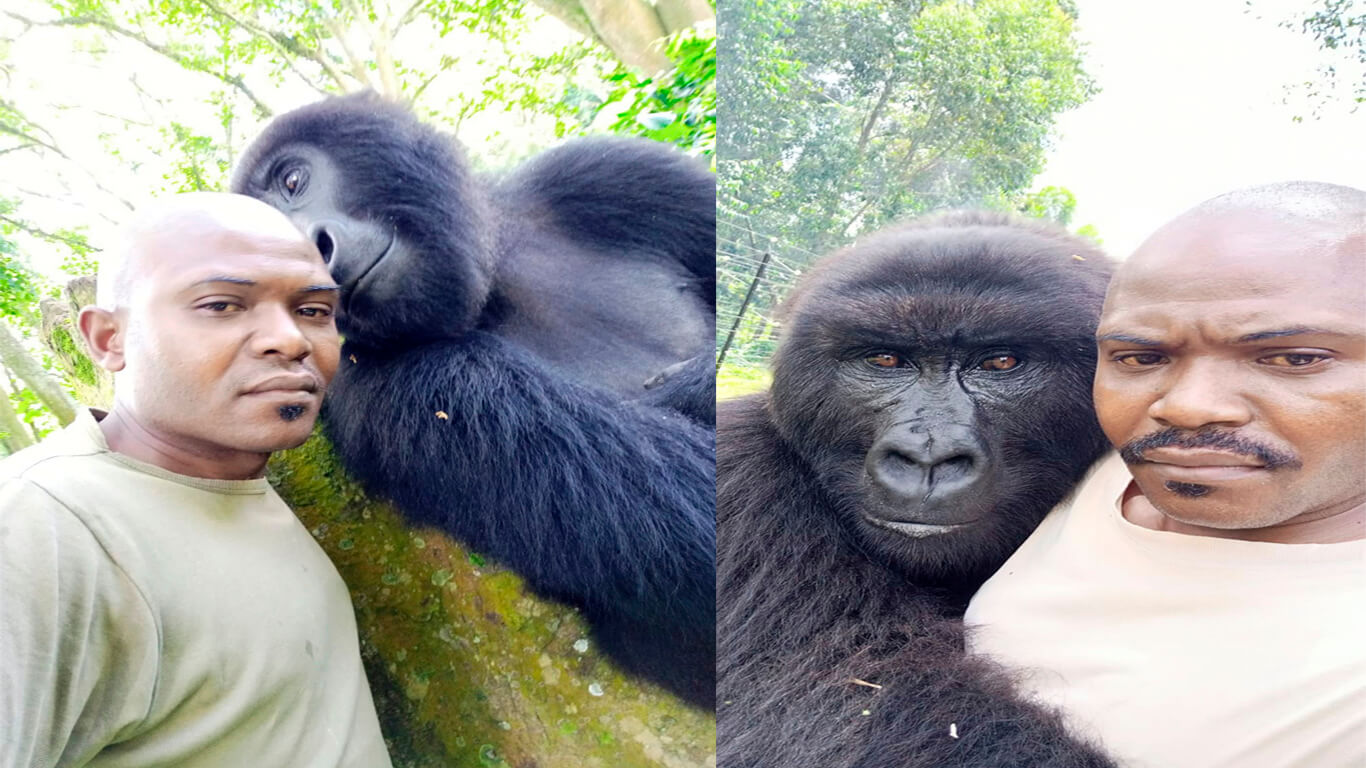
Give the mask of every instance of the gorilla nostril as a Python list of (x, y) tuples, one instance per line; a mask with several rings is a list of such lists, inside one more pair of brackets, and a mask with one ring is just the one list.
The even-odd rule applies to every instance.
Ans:
[(325, 264), (329, 264), (332, 259), (334, 248), (334, 241), (325, 230), (319, 230), (315, 237), (315, 243), (322, 257)]
[(973, 485), (980, 474), (980, 462), (969, 452), (954, 454), (941, 458), (924, 455), (916, 451), (892, 449), (877, 450), (867, 468), (874, 481), (888, 491), (901, 495), (918, 496), (937, 488), (940, 493), (953, 493)]
[(941, 461), (929, 467), (929, 484), (940, 484), (969, 479), (973, 475), (974, 461), (969, 455), (956, 455)]

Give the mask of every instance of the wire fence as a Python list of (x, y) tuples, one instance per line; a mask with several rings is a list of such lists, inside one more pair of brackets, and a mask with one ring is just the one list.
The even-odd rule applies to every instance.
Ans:
[(717, 366), (760, 367), (766, 364), (776, 345), (779, 326), (775, 311), (801, 274), (818, 257), (815, 253), (780, 241), (777, 237), (760, 230), (749, 216), (738, 211), (725, 201), (718, 201), (717, 244)]

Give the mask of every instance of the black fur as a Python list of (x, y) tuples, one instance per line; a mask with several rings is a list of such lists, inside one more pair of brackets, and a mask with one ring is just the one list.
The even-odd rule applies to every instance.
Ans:
[[(886, 232), (820, 262), (789, 299), (771, 393), (723, 403), (718, 416), (718, 764), (727, 768), (1025, 768), (1111, 765), (1100, 752), (1067, 736), (1057, 716), (1016, 697), (1009, 674), (980, 658), (964, 655), (961, 616), (966, 600), (1080, 478), (1106, 447), (1091, 408), (1090, 382), (1095, 360), (1093, 336), (1111, 266), (1095, 249), (1061, 231), (992, 214), (950, 214)], [(891, 469), (891, 484), (921, 482), (909, 455), (934, 442), (955, 444), (938, 468), (946, 477), (892, 503), (871, 473)], [(974, 478), (971, 493), (944, 507), (933, 502), (962, 472)], [(948, 533), (918, 537), (887, 530), (886, 521), (905, 526), (962, 525)], [(1020, 362), (1009, 371), (992, 370), (981, 361), (1007, 357)], [(881, 369), (867, 361), (894, 354), (902, 364)], [(892, 443), (890, 455), (874, 449)]]
[(628, 139), (582, 139), (544, 153), (505, 177), (479, 178), (470, 173), (459, 147), (399, 108), (371, 96), (353, 96), (308, 106), (277, 119), (245, 154), (232, 188), (277, 206), (318, 242), (342, 291), (339, 325), (348, 338), (323, 413), (325, 429), (347, 469), (372, 493), (391, 499), (417, 523), (436, 525), (522, 574), (534, 590), (581, 607), (604, 649), (625, 668), (662, 684), (697, 706), (714, 705), (714, 377), (697, 375), (710, 366), (714, 304), (714, 181), (705, 168), (664, 144)]

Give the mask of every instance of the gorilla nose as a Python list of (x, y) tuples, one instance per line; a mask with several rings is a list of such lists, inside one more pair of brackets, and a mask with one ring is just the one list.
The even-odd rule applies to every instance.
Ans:
[(896, 498), (923, 499), (930, 496), (943, 501), (967, 492), (985, 475), (986, 457), (979, 445), (967, 435), (915, 433), (903, 433), (885, 436), (874, 445), (866, 460), (866, 470), (876, 484)]
[(315, 223), (308, 228), (307, 236), (316, 246), (322, 257), (325, 264), (331, 264), (337, 245), (334, 233), (330, 231), (325, 223)]

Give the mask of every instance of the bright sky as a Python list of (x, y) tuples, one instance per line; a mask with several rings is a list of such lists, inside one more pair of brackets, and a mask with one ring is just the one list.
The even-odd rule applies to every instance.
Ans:
[[(0, 60), (13, 68), (0, 76), (0, 96), (45, 128), (73, 162), (65, 163), (23, 151), (0, 156), (0, 196), (23, 200), (20, 216), (48, 229), (83, 225), (92, 244), (107, 245), (130, 214), (128, 205), (139, 206), (173, 186), (163, 177), (171, 170), (168, 141), (153, 129), (175, 120), (198, 134), (223, 138), (214, 108), (204, 103), (205, 92), (223, 87), (213, 77), (184, 70), (140, 44), (91, 29), (36, 27), (25, 31), (19, 22), (0, 14)], [(430, 29), (417, 22), (404, 29), (394, 45), (410, 66), (430, 72), (444, 53), (460, 57), (461, 66), (440, 76), (424, 94), (423, 106), (438, 109), (457, 93), (481, 90), (481, 82), (504, 57), (482, 38), (458, 27), (444, 40), (436, 42)], [(495, 167), (554, 140), (552, 119), (490, 109), (466, 121), (459, 135), (474, 157)], [(281, 112), (322, 98), (292, 77), (273, 84), (259, 67), (240, 72), (263, 100)], [(548, 54), (578, 37), (557, 20), (533, 11), (529, 31), (518, 40), (532, 49)], [(66, 251), (34, 238), (17, 236), (29, 265), (56, 282), (68, 279), (59, 268)], [(46, 19), (55, 15), (39, 0), (0, 0), (1, 4), (31, 18)], [(262, 128), (243, 106), (234, 149), (239, 150)]]
[[(1286, 87), (1315, 77), (1315, 68), (1327, 59), (1309, 36), (1295, 29), (1278, 28), (1278, 21), (1304, 16), (1305, 0), (1252, 0), (1250, 10), (1244, 0), (1150, 0), (1140, 3), (1105, 0), (1080, 0), (1079, 35), (1087, 42), (1086, 65), (1103, 91), (1086, 104), (1060, 118), (1057, 144), (1035, 186), (1062, 185), (1075, 192), (1079, 204), (1072, 225), (1094, 224), (1113, 257), (1126, 257), (1159, 225), (1200, 201), (1242, 186), (1294, 179), (1319, 180), (1366, 189), (1366, 105), (1351, 115), (1344, 99), (1326, 108), (1316, 121), (1302, 95)], [(1295, 115), (1307, 115), (1303, 123), (1294, 122)]]

